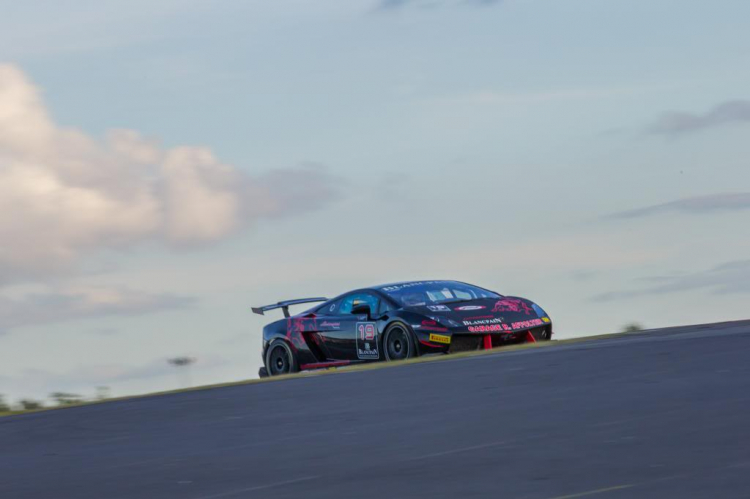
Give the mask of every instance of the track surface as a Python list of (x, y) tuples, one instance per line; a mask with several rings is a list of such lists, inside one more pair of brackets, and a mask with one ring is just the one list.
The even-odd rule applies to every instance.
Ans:
[(750, 486), (750, 321), (671, 329), (630, 336), (438, 362), (183, 393), (4, 418), (0, 419), (0, 497), (9, 499), (116, 498), (378, 498), (494, 497), (540, 499), (569, 497), (624, 498), (749, 498)]

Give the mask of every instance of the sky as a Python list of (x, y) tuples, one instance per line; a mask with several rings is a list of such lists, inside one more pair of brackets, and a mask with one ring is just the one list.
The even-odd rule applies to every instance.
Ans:
[(553, 317), (557, 339), (613, 332), (632, 321), (655, 327), (750, 318), (750, 30), (750, 3), (744, 0), (362, 0), (274, 1), (140, 0), (0, 2), (0, 284), (0, 391), (10, 402), (66, 390), (90, 398), (101, 385), (116, 396), (176, 388), (184, 381), (165, 360), (181, 355), (196, 358), (189, 377), (194, 385), (254, 378), (260, 365), (261, 328), (270, 319), (251, 314), (250, 307), (305, 296), (334, 296), (352, 288), (411, 279), (456, 279), (536, 301)]

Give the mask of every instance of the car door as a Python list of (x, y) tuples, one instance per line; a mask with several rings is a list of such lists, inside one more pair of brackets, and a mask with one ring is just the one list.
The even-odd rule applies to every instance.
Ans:
[(363, 302), (369, 304), (373, 313), (377, 313), (380, 305), (380, 300), (378, 296), (372, 293), (364, 292), (356, 292), (345, 295), (318, 312), (319, 316), (318, 327), (319, 333), (332, 360), (378, 360), (380, 356), (378, 345), (378, 337), (377, 324), (363, 315), (353, 315), (352, 311), (355, 305)]

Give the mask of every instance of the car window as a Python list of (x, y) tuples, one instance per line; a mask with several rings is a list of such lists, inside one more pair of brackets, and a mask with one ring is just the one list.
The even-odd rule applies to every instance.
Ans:
[(325, 304), (318, 309), (317, 312), (322, 315), (337, 315), (341, 304), (343, 299), (339, 299)]
[(379, 306), (379, 300), (377, 296), (367, 293), (353, 293), (343, 298), (340, 305), (334, 313), (337, 315), (349, 315), (355, 305), (363, 302), (368, 304), (373, 312), (378, 310)]
[(488, 290), (467, 284), (451, 281), (417, 281), (383, 286), (380, 289), (401, 306), (408, 307), (414, 307), (485, 298), (501, 298), (501, 295)]

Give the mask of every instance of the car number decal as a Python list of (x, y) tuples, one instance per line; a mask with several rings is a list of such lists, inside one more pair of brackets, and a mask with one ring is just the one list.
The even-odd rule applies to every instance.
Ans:
[(357, 355), (359, 359), (379, 359), (378, 343), (377, 338), (378, 335), (375, 323), (369, 322), (358, 322), (356, 325), (356, 341)]

